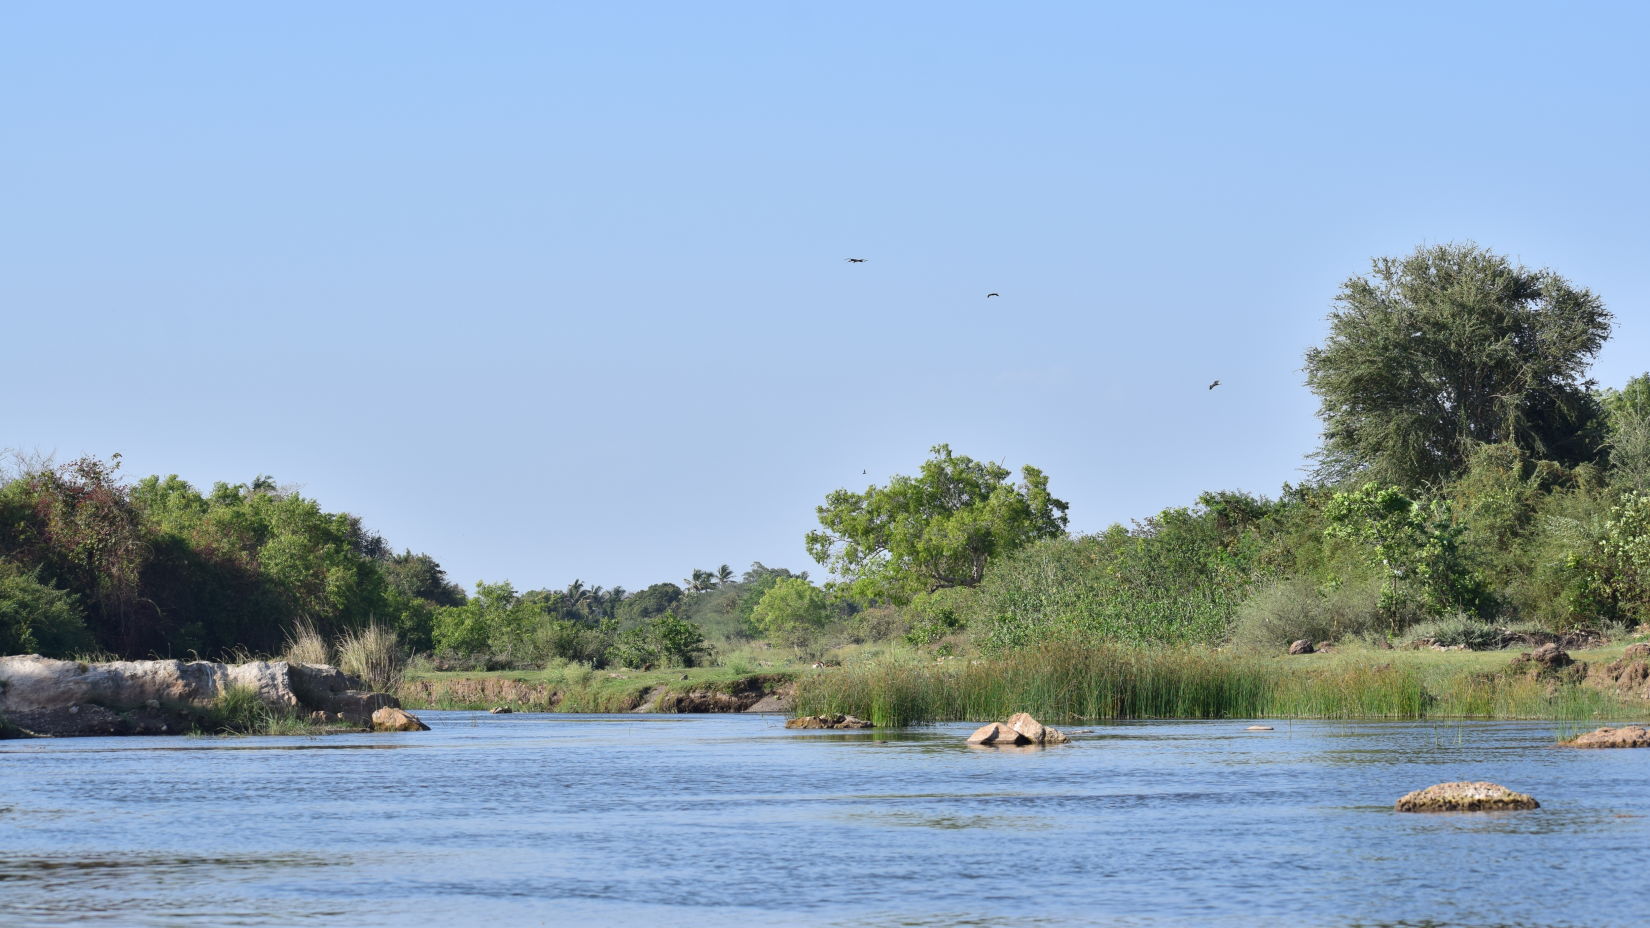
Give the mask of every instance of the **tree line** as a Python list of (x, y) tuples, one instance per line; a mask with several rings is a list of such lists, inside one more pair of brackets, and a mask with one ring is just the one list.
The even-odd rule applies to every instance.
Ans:
[(119, 457), (20, 466), (0, 487), (0, 650), (70, 654), (94, 649), (126, 656), (276, 652), (299, 624), (331, 635), (377, 623), (393, 630), (405, 649), (433, 654), (445, 666), (533, 666), (556, 660), (641, 667), (703, 663), (729, 648), (760, 641), (811, 658), (838, 644), (890, 641), (916, 648), (1006, 650), (1057, 637), (1081, 640), (1278, 646), (1291, 639), (1425, 635), (1472, 644), (1519, 625), (1556, 631), (1650, 622), (1650, 375), (1602, 389), (1586, 373), (1611, 331), (1612, 317), (1598, 296), (1548, 270), (1530, 270), (1471, 243), (1423, 247), (1404, 257), (1378, 259), (1336, 293), (1325, 342), (1305, 352), (1305, 382), (1318, 395), (1323, 432), (1311, 478), (1272, 497), (1227, 489), (1091, 535), (1069, 534), (1066, 502), (1051, 495), (1049, 476), (1029, 465), (1018, 472), (937, 446), (915, 474), (826, 496), (804, 546), (829, 579), (759, 564), (737, 573), (726, 563), (636, 591), (584, 585), (521, 592), (502, 580), (460, 590), (430, 555), (395, 550), (350, 513), (333, 513), (266, 477), (201, 492), (174, 476), (122, 481)]

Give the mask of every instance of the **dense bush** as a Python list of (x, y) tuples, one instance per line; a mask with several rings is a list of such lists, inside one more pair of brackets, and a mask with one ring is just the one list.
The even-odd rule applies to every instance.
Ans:
[(37, 653), (57, 657), (66, 657), (92, 646), (92, 639), (74, 595), (40, 582), (36, 574), (4, 560), (0, 560), (0, 654)]
[(1378, 634), (1388, 629), (1389, 615), (1383, 612), (1380, 583), (1370, 581), (1356, 581), (1325, 589), (1306, 578), (1289, 578), (1271, 582), (1259, 588), (1238, 607), (1232, 631), (1232, 642), (1241, 648), (1271, 652), (1280, 651), (1294, 641), (1304, 639), (1314, 642), (1339, 641), (1346, 638)]

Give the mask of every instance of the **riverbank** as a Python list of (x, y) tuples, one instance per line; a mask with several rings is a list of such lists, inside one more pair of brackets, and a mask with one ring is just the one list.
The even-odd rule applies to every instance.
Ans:
[(397, 692), (407, 709), (508, 710), (512, 711), (581, 713), (790, 711), (798, 671), (777, 671), (753, 673), (734, 668), (718, 667), (645, 671), (604, 671), (574, 665), (544, 671), (444, 672), (409, 673)]
[(430, 672), (410, 675), (398, 694), (408, 707), (590, 713), (787, 711), (797, 714), (848, 714), (870, 719), (881, 727), (1000, 718), (1021, 710), (1056, 723), (1125, 719), (1282, 718), (1351, 719), (1484, 718), (1570, 721), (1621, 720), (1650, 715), (1650, 662), (1642, 646), (1629, 656), (1626, 643), (1570, 652), (1556, 667), (1523, 657), (1519, 651), (1457, 651), (1342, 648), (1306, 655), (1264, 656), (1226, 650), (1044, 647), (997, 659), (886, 657), (824, 668), (799, 668), (753, 674), (720, 667), (662, 671), (593, 671), (583, 668), (520, 672)]
[(1054, 723), (1124, 719), (1302, 718), (1327, 719), (1483, 718), (1582, 721), (1636, 718), (1650, 712), (1650, 660), (1642, 647), (1629, 656), (1622, 644), (1571, 653), (1549, 664), (1512, 650), (1486, 652), (1344, 648), (1317, 654), (1265, 656), (1213, 649), (1079, 648), (1053, 645), (994, 660), (870, 663), (803, 677), (799, 682), (795, 711), (801, 714), (841, 713), (862, 716), (881, 726), (999, 718), (1022, 710)]

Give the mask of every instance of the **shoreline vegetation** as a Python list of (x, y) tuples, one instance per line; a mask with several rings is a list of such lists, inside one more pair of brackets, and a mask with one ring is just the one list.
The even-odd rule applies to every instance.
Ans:
[[(461, 589), (430, 554), (396, 549), (353, 514), (332, 512), (267, 476), (203, 491), (174, 476), (125, 480), (119, 455), (60, 463), (18, 457), (0, 478), (0, 652), (90, 659), (273, 654), (301, 663), (330, 664), (416, 706), (584, 711), (733, 711), (784, 703), (805, 714), (853, 714), (886, 726), (1031, 713), (1057, 722), (1122, 718), (1636, 718), (1650, 696), (1650, 648), (1614, 650), (1650, 633), (1650, 372), (1604, 388), (1586, 376), (1614, 323), (1601, 298), (1549, 270), (1526, 268), (1474, 243), (1448, 243), (1376, 260), (1334, 294), (1325, 342), (1304, 352), (1306, 384), (1319, 397), (1322, 438), (1310, 477), (1271, 496), (1225, 488), (1096, 533), (1073, 533), (1053, 477), (1032, 465), (1011, 469), (936, 444), (914, 473), (826, 493), (802, 547), (826, 576), (755, 562), (742, 573), (725, 564), (636, 590), (572, 582), (562, 588), (520, 589), (503, 579)], [(1228, 377), (1172, 396), (1221, 404), (1241, 386)], [(1513, 656), (1555, 642), (1581, 657), (1568, 667)], [(1123, 447), (1149, 468), (1151, 449)]]

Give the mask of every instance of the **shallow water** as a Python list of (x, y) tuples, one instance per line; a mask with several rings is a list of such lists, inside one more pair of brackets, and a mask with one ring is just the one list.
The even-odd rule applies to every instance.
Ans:
[[(1593, 926), (1650, 924), (1650, 896), (1639, 889), (1650, 848), (1650, 751), (1556, 750), (1550, 723), (1276, 723), (1276, 732), (1243, 732), (1245, 722), (1152, 722), (1100, 726), (1065, 747), (1014, 752), (962, 746), (967, 724), (884, 732), (785, 731), (778, 716), (576, 716), (423, 711), (430, 733), (293, 738), (103, 738), (0, 742), (0, 925), (244, 925), (678, 925), (1007, 926), (1058, 925)], [(1541, 810), (1501, 814), (1408, 815), (1391, 812), (1392, 800), (1414, 788), (1454, 779), (1491, 780), (1539, 798)]]

